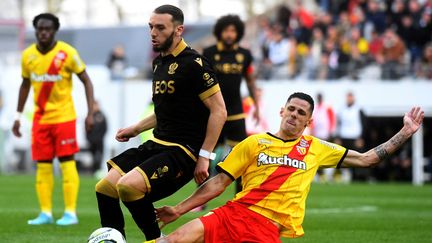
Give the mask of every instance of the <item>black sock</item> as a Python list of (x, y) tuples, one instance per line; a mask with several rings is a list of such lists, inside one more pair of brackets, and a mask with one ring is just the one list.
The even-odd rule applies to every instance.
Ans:
[(101, 225), (104, 227), (109, 227), (114, 228), (121, 232), (126, 239), (125, 229), (124, 231), (125, 224), (123, 214), (120, 206), (120, 202), (118, 198), (113, 198), (103, 194), (96, 192), (96, 196), (98, 203), (99, 213), (101, 221)]
[(129, 210), (134, 220), (137, 225), (145, 235), (146, 240), (152, 240), (160, 237), (161, 233), (157, 222), (156, 221), (156, 216), (154, 211), (154, 207), (151, 201), (147, 200), (144, 196), (144, 198), (134, 201), (130, 202), (123, 202), (124, 204)]

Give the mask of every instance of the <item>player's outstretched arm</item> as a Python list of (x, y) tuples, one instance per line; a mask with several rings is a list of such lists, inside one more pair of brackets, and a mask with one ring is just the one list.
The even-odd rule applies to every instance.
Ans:
[(117, 132), (116, 136), (116, 140), (120, 142), (125, 142), (129, 140), (131, 138), (136, 136), (142, 132), (150, 129), (155, 127), (156, 125), (156, 114), (152, 113), (137, 123), (128, 127), (119, 129)]
[(93, 118), (93, 112), (94, 96), (93, 85), (86, 71), (84, 69), (84, 71), (78, 74), (77, 75), (84, 85), (87, 103), (88, 108), (88, 112), (85, 121), (85, 125), (86, 131), (90, 131), (92, 128), (94, 123)]
[(232, 181), (232, 179), (224, 173), (220, 173), (209, 180), (202, 185), (189, 197), (177, 205), (173, 207), (169, 206), (164, 206), (160, 208), (156, 209), (157, 218), (159, 222), (162, 222), (161, 228), (167, 224), (174, 221), (182, 215), (188, 212), (194, 208), (203, 204), (207, 203), (207, 202), (221, 194)]
[[(220, 90), (209, 97), (203, 100), (204, 105), (209, 109), (210, 113), (208, 120), (205, 139), (202, 145), (201, 149), (211, 152), (214, 149), (223, 126), (226, 120), (227, 114), (224, 101)], [(209, 175), (208, 171), (209, 163), (209, 159), (199, 156), (196, 167), (194, 173), (194, 178), (196, 183), (200, 184), (206, 180)]]
[(352, 150), (349, 151), (342, 164), (342, 167), (370, 167), (375, 165), (386, 158), (393, 153), (403, 145), (420, 127), (422, 123), (424, 116), (424, 111), (422, 111), (420, 107), (413, 107), (407, 114), (406, 112), (403, 119), (404, 125), (401, 130), (397, 133), (390, 139), (386, 142), (364, 153), (360, 153), (356, 151)]
[(20, 126), (21, 124), (20, 117), (19, 117), (23, 110), (30, 90), (31, 84), (30, 80), (27, 78), (23, 78), (22, 83), (19, 90), (18, 104), (17, 107), (17, 116), (15, 119), (12, 129), (13, 134), (17, 137), (21, 137)]

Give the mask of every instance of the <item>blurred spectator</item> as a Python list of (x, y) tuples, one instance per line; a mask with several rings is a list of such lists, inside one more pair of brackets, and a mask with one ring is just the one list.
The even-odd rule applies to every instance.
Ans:
[(366, 63), (369, 48), (367, 40), (362, 37), (361, 33), (359, 28), (353, 27), (350, 32), (350, 36), (342, 45), (342, 51), (346, 54), (350, 56), (350, 62), (348, 66), (348, 71), (351, 77), (355, 80), (359, 79), (358, 73), (361, 68), (363, 68)]
[(324, 102), (323, 94), (319, 93), (317, 95), (317, 101), (316, 105), (314, 109), (313, 117), (313, 121), (310, 127), (310, 131), (311, 135), (324, 140), (331, 140), (336, 130), (336, 126), (337, 122), (336, 115), (332, 106)]
[(366, 21), (372, 23), (373, 26), (375, 30), (379, 33), (383, 33), (386, 27), (386, 17), (385, 13), (377, 0), (368, 0), (367, 8), (366, 13)]
[(423, 56), (420, 64), (418, 65), (416, 75), (418, 76), (417, 77), (429, 80), (432, 80), (432, 43), (430, 43), (424, 48), (423, 55)]
[(394, 0), (389, 9), (389, 25), (393, 24), (394, 25), (399, 29), (402, 25), (402, 18), (408, 14), (408, 11), (403, 0)]
[(325, 50), (328, 54), (327, 64), (328, 70), (328, 74), (327, 79), (331, 80), (335, 80), (340, 78), (345, 75), (346, 76), (349, 57), (341, 51), (339, 46), (339, 42), (334, 42), (330, 40), (327, 40), (325, 44)]
[(106, 118), (103, 112), (101, 111), (99, 103), (96, 101), (94, 101), (93, 106), (93, 116), (94, 124), (92, 129), (86, 133), (86, 137), (89, 145), (89, 149), (92, 155), (92, 164), (91, 171), (94, 175), (100, 168), (102, 162), (102, 158), (104, 153), (104, 137), (107, 131), (107, 123)]
[(276, 78), (288, 78), (292, 76), (294, 72), (294, 66), (296, 50), (296, 42), (291, 38), (286, 37), (283, 33), (279, 24), (272, 27), (270, 39), (268, 43), (268, 53), (267, 57), (264, 61), (264, 71), (263, 69), (265, 79)]
[(308, 74), (308, 78), (313, 80), (314, 79), (318, 78), (319, 70), (321, 66), (322, 61), (321, 60), (322, 53), (324, 50), (324, 45), (325, 41), (324, 36), (322, 30), (318, 27), (314, 27), (313, 29), (312, 36), (311, 45), (310, 43), (308, 55), (306, 61), (306, 66), (305, 64)]
[(285, 34), (289, 33), (287, 32), (290, 25), (290, 21), (292, 13), (288, 6), (282, 5), (278, 7), (276, 13), (276, 24), (280, 25), (281, 27), (281, 31)]
[(381, 37), (376, 31), (372, 31), (371, 36), (368, 47), (369, 47), (368, 60), (368, 61), (377, 62), (378, 62), (379, 55), (381, 55), (383, 48), (383, 41)]
[(120, 80), (124, 78), (124, 74), (127, 64), (127, 60), (125, 55), (125, 51), (123, 45), (119, 44), (117, 44), (112, 50), (110, 54), (107, 62), (107, 66), (110, 70), (112, 80)]
[[(328, 141), (332, 141), (334, 135), (336, 130), (336, 123), (337, 125), (336, 115), (332, 106), (324, 102), (323, 95), (318, 92), (316, 100), (317, 102), (315, 106), (313, 116), (313, 120), (310, 126), (310, 134), (320, 139)], [(324, 170), (324, 174), (322, 171), (318, 171), (319, 182), (323, 182), (332, 181), (335, 168), (328, 168)]]
[[(364, 147), (363, 133), (363, 129), (365, 121), (365, 117), (363, 112), (360, 106), (356, 104), (354, 95), (351, 91), (346, 94), (346, 105), (339, 110), (337, 114), (338, 124), (338, 138), (336, 142), (349, 149), (354, 149), (358, 151), (363, 151)], [(341, 169), (343, 182), (350, 182), (352, 177), (350, 169)]]
[(381, 52), (378, 56), (378, 63), (381, 64), (382, 73), (381, 74), (381, 78), (384, 80), (395, 80), (400, 79), (403, 74), (404, 67), (403, 63), (405, 63), (403, 59), (405, 54), (405, 45), (399, 37), (394, 31), (394, 30), (390, 28), (385, 31), (383, 38), (383, 48)]

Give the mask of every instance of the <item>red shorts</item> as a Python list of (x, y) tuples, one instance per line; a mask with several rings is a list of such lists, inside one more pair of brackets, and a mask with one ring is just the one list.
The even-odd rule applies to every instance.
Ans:
[(76, 121), (75, 120), (71, 121), (57, 124), (39, 124), (34, 121), (32, 128), (32, 159), (36, 161), (42, 161), (51, 160), (55, 157), (60, 157), (69, 156), (74, 154), (79, 151), (76, 136)]
[(212, 211), (213, 213), (200, 217), (200, 219), (204, 226), (204, 242), (212, 242), (235, 243), (245, 242), (256, 243), (281, 242), (278, 228), (269, 220), (265, 217), (246, 208), (238, 203), (229, 201), (227, 204)]

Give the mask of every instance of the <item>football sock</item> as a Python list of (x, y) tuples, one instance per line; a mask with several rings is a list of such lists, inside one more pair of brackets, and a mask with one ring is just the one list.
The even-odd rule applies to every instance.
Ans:
[(54, 182), (53, 175), (53, 167), (52, 163), (41, 163), (37, 163), (36, 176), (36, 191), (38, 198), (41, 211), (49, 215), (52, 215), (52, 195)]
[(109, 227), (117, 229), (120, 232), (126, 237), (125, 231), (124, 229), (125, 225), (124, 218), (123, 214), (121, 210), (119, 199), (117, 191), (114, 185), (112, 185), (108, 180), (102, 179), (97, 183), (95, 188), (96, 192), (96, 196), (98, 204), (99, 213), (101, 221), (101, 225), (104, 227)]
[(65, 207), (65, 212), (67, 212), (75, 214), (76, 212), (76, 204), (78, 195), (79, 185), (79, 177), (78, 172), (76, 167), (76, 163), (73, 159), (69, 161), (61, 162), (60, 165), (62, 171), (63, 183), (63, 191)]
[(128, 201), (130, 202), (123, 201), (124, 205), (128, 208), (135, 222), (144, 234), (147, 240), (152, 240), (160, 237), (161, 233), (158, 224), (156, 220), (156, 216), (154, 211), (154, 207), (151, 201), (150, 201), (144, 197), (138, 200), (134, 201)]

